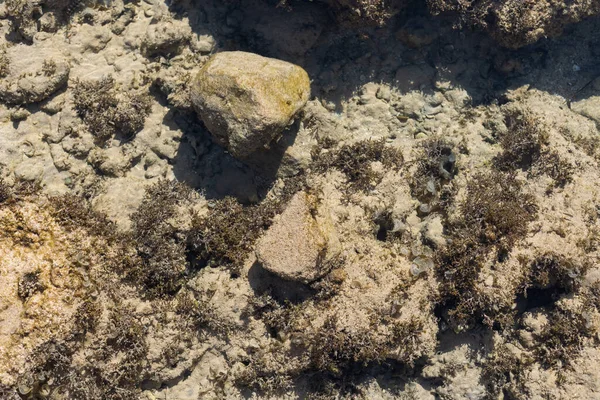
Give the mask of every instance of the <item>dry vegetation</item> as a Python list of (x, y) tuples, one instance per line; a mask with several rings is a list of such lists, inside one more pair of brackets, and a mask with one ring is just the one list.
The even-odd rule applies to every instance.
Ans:
[(103, 145), (111, 138), (116, 137), (121, 140), (128, 140), (142, 128), (146, 117), (150, 111), (150, 99), (148, 94), (142, 93), (120, 91), (113, 78), (109, 76), (97, 81), (77, 81), (73, 93), (76, 111), (85, 123), (90, 132), (94, 135), (98, 144)]
[(441, 288), (442, 302), (449, 311), (449, 315), (455, 327), (466, 327), (483, 321), (484, 315), (493, 322), (498, 313), (485, 300), (478, 285), (479, 273), (489, 257), (498, 259), (498, 254), (506, 254), (510, 252), (515, 243), (524, 237), (527, 232), (529, 222), (535, 219), (537, 208), (534, 197), (526, 192), (512, 175), (497, 171), (488, 171), (474, 176), (467, 184), (465, 201), (460, 205), (461, 218), (448, 227), (452, 243), (439, 257), (438, 263), (439, 267), (438, 272), (442, 284)]
[(4, 49), (0, 49), (0, 78), (4, 78), (7, 77), (10, 71), (10, 61)]
[[(193, 194), (183, 185), (162, 181), (149, 189), (139, 210), (133, 217), (134, 223), (131, 232), (121, 232), (101, 214), (94, 212), (86, 200), (70, 195), (46, 198), (29, 185), (19, 184), (9, 187), (0, 181), (0, 190), (4, 194), (0, 207), (11, 207), (16, 213), (25, 202), (34, 202), (68, 235), (77, 238), (69, 254), (71, 264), (88, 284), (80, 289), (72, 300), (76, 307), (73, 316), (73, 326), (65, 333), (50, 337), (29, 353), (25, 370), (20, 373), (16, 388), (0, 387), (3, 400), (12, 396), (25, 399), (53, 398), (131, 400), (139, 398), (141, 383), (148, 376), (148, 336), (152, 328), (132, 306), (130, 301), (140, 301), (137, 297), (125, 297), (124, 284), (133, 283), (138, 286), (140, 296), (148, 297), (157, 311), (151, 318), (158, 318), (162, 309), (169, 316), (164, 323), (171, 323), (172, 318), (183, 333), (173, 340), (188, 341), (208, 329), (218, 334), (227, 329), (206, 305), (206, 299), (198, 299), (193, 295), (179, 291), (187, 264), (185, 253), (186, 236), (170, 224), (174, 221), (178, 207)], [(18, 296), (24, 304), (31, 298), (42, 294), (47, 289), (41, 279), (42, 271), (35, 270), (22, 275), (18, 284)], [(25, 250), (35, 243), (28, 241), (18, 244)], [(182, 344), (175, 342), (173, 346), (177, 349)]]
[(552, 150), (549, 141), (547, 128), (544, 122), (534, 116), (530, 110), (514, 109), (508, 109), (505, 113), (505, 119), (508, 130), (500, 136), (500, 144), (503, 150), (494, 160), (495, 167), (504, 171), (515, 171), (519, 169), (528, 172), (530, 176), (546, 175), (552, 178), (556, 187), (563, 187), (571, 181), (574, 171), (574, 166), (562, 158), (556, 150)]
[(423, 142), (420, 146), (418, 157), (417, 166), (410, 182), (412, 194), (422, 202), (428, 204), (431, 211), (445, 210), (452, 205), (456, 189), (452, 182), (453, 178), (458, 172), (458, 157), (457, 152), (452, 144), (441, 138), (433, 137)]
[[(381, 181), (385, 172), (391, 170), (399, 171), (403, 163), (403, 156), (400, 150), (386, 145), (382, 139), (378, 141), (363, 141), (348, 145), (344, 145), (338, 149), (318, 154), (314, 153), (315, 163), (313, 168), (316, 173), (323, 173), (331, 169), (335, 169), (341, 172), (346, 176), (348, 183), (348, 192), (351, 193), (358, 191), (366, 192), (375, 188)], [(378, 171), (373, 168), (373, 162), (379, 162), (384, 166), (384, 171)]]

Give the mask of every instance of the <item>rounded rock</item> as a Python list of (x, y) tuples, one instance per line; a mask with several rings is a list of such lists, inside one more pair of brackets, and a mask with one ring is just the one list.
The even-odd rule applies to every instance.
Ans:
[(284, 61), (264, 57), (251, 53), (234, 51), (218, 53), (211, 57), (201, 69), (192, 83), (191, 94), (193, 105), (216, 142), (227, 149), (236, 158), (243, 159), (260, 149), (265, 147), (283, 131), (291, 123), (310, 97), (310, 81), (307, 73), (301, 67)]

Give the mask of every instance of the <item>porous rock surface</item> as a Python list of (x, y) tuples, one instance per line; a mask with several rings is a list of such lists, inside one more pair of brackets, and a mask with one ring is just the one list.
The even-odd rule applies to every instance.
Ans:
[(317, 219), (311, 214), (311, 198), (304, 192), (300, 192), (293, 197), (285, 210), (258, 243), (256, 251), (258, 260), (264, 268), (276, 274), (285, 279), (308, 283), (325, 275), (328, 271), (324, 266), (327, 260), (336, 255), (339, 246), (331, 222), (322, 217)]
[(210, 58), (197, 75), (192, 84), (191, 97), (196, 110), (217, 143), (228, 149), (235, 158), (242, 158), (267, 145), (286, 128), (309, 99), (310, 93), (310, 83), (308, 75), (303, 69), (290, 63), (245, 52), (222, 52)]
[(53, 52), (41, 48), (25, 46), (15, 46), (7, 51), (7, 57), (11, 60), (8, 75), (0, 80), (0, 100), (9, 104), (26, 104), (38, 102), (47, 98), (66, 84), (69, 76), (70, 67), (67, 61), (62, 57)]

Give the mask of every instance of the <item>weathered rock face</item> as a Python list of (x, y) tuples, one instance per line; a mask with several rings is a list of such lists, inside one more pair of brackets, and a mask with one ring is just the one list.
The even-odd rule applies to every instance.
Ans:
[(300, 192), (294, 196), (287, 207), (256, 245), (256, 253), (258, 260), (266, 270), (272, 272), (285, 279), (308, 283), (321, 277), (330, 272), (326, 266), (330, 260), (339, 254), (339, 243), (331, 222), (326, 215), (319, 215), (313, 216), (310, 205), (312, 201), (305, 192)]
[(145, 37), (142, 42), (142, 51), (148, 55), (164, 55), (172, 53), (174, 54), (178, 53), (182, 45), (189, 41), (192, 34), (191, 28), (185, 22), (176, 20), (167, 20), (165, 21), (159, 21), (148, 26)]
[(0, 78), (0, 101), (10, 104), (27, 104), (39, 102), (47, 98), (67, 84), (70, 68), (67, 60), (51, 51), (32, 46), (19, 45), (10, 49), (5, 56), (6, 70), (6, 76)]
[(245, 52), (223, 52), (215, 55), (202, 67), (192, 84), (191, 96), (195, 108), (217, 143), (228, 149), (235, 158), (245, 158), (255, 151), (267, 145), (291, 123), (298, 112), (308, 101), (310, 94), (310, 83), (308, 75), (302, 68), (290, 63)]

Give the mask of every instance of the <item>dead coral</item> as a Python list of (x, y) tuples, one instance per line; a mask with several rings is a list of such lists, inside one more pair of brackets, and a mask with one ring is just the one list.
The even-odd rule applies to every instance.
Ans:
[(42, 1), (20, 0), (6, 0), (8, 16), (12, 22), (14, 30), (20, 34), (21, 38), (26, 41), (31, 42), (38, 31), (43, 30), (44, 26), (41, 23), (41, 18), (45, 13), (49, 13), (60, 22), (66, 22), (70, 8), (74, 8), (81, 5), (82, 1), (60, 0), (46, 0)]
[(129, 139), (143, 128), (145, 119), (150, 112), (151, 103), (148, 94), (142, 93), (120, 91), (112, 77), (108, 76), (98, 81), (76, 81), (73, 94), (76, 111), (86, 124), (89, 130), (96, 138), (98, 144), (102, 145), (112, 137), (117, 136), (122, 139)]

